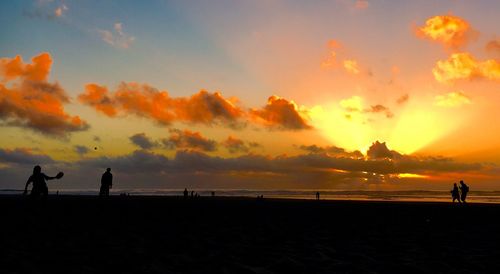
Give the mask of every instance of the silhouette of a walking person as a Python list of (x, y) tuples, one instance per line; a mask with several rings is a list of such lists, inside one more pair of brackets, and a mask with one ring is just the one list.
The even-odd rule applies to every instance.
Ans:
[(183, 190), (184, 199), (187, 199), (188, 197), (188, 191), (186, 187), (184, 191)]
[(112, 188), (113, 174), (112, 176), (111, 169), (109, 168), (107, 168), (105, 174), (104, 172), (101, 178), (101, 184), (99, 196), (109, 196), (109, 189)]
[(454, 183), (454, 186), (451, 192), (452, 196), (452, 201), (454, 204), (456, 199), (457, 200), (459, 204), (460, 202), (461, 204), (460, 197), (459, 188), (458, 188), (456, 183)]
[(26, 195), (28, 191), (28, 187), (30, 183), (33, 183), (33, 186), (30, 195), (32, 198), (36, 198), (42, 195), (45, 199), (48, 195), (48, 187), (46, 183), (46, 180), (60, 179), (64, 174), (60, 171), (56, 176), (52, 177), (48, 176), (45, 174), (41, 172), (41, 167), (38, 165), (33, 168), (33, 173), (29, 178), (26, 183), (23, 195)]
[(466, 202), (467, 193), (469, 192), (469, 188), (462, 180), (460, 182), (461, 200), (463, 203), (467, 203)]
[(320, 192), (316, 192), (316, 200), (320, 200)]

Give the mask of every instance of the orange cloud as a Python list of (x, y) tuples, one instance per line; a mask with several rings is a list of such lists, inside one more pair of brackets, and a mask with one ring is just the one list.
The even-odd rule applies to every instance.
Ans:
[(366, 0), (357, 0), (355, 3), (355, 8), (358, 9), (365, 9), (369, 7), (369, 2)]
[(472, 29), (471, 28), (469, 23), (463, 19), (459, 17), (451, 15), (441, 15), (432, 17), (426, 20), (425, 25), (417, 29), (417, 36), (434, 41), (438, 42), (449, 48), (459, 48), (477, 36), (477, 32)]
[(188, 130), (170, 129), (171, 134), (168, 139), (163, 139), (162, 142), (167, 148), (172, 149), (191, 149), (203, 151), (213, 151), (217, 150), (217, 142), (202, 136), (200, 132), (193, 132)]
[(0, 58), (0, 76), (2, 80), (0, 83), (0, 118), (4, 123), (4, 125), (24, 127), (34, 130), (41, 133), (62, 136), (66, 136), (69, 132), (85, 130), (90, 126), (78, 116), (71, 116), (64, 111), (63, 103), (69, 103), (69, 99), (62, 87), (57, 83), (52, 84), (47, 81), (52, 62), (51, 56), (47, 53), (43, 53), (33, 58), (31, 64), (25, 64), (19, 55), (13, 58)]
[(112, 117), (116, 115), (117, 111), (114, 106), (114, 104), (107, 94), (108, 92), (107, 88), (100, 86), (96, 84), (87, 84), (85, 87), (85, 93), (79, 95), (78, 99), (82, 102), (87, 104), (95, 108), (99, 111), (102, 112), (108, 116)]
[(106, 87), (93, 84), (86, 85), (84, 93), (79, 96), (79, 100), (83, 103), (93, 107), (98, 111), (103, 113), (109, 117), (113, 117), (120, 113), (126, 115), (134, 115), (151, 119), (163, 125), (168, 125), (176, 121), (192, 123), (199, 123), (211, 125), (222, 122), (230, 126), (236, 126), (237, 120), (244, 115), (244, 111), (229, 100), (224, 98), (220, 92), (210, 93), (203, 90), (187, 98), (185, 97), (171, 98), (167, 91), (160, 91), (146, 84), (130, 83), (121, 83), (115, 92), (109, 92)]
[(32, 64), (25, 64), (23, 61), (21, 56), (19, 55), (13, 58), (0, 58), (0, 72), (2, 76), (2, 81), (5, 82), (12, 80), (14, 80), (18, 78), (22, 80), (33, 81), (46, 81), (50, 71), (52, 60), (49, 53), (41, 53), (41, 54), (32, 58)]
[(289, 101), (274, 95), (269, 97), (267, 105), (260, 109), (254, 109), (250, 110), (250, 115), (252, 120), (265, 125), (271, 128), (297, 130), (313, 128), (308, 123), (304, 111), (299, 110), (298, 106), (293, 101)]
[(500, 62), (493, 59), (482, 61), (477, 61), (470, 53), (456, 53), (451, 55), (448, 60), (437, 61), (435, 68), (432, 71), (436, 80), (445, 83), (457, 80), (466, 79), (470, 80), (477, 79), (500, 80)]
[(490, 40), (486, 45), (486, 49), (487, 51), (497, 55), (498, 56), (500, 56), (500, 39)]

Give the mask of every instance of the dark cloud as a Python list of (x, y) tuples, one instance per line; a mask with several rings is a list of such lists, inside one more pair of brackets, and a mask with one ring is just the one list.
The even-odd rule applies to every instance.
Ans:
[(353, 96), (350, 98), (339, 101), (341, 106), (347, 113), (345, 115), (346, 119), (351, 119), (352, 117), (351, 113), (372, 113), (376, 114), (380, 113), (384, 114), (388, 118), (392, 118), (394, 115), (389, 108), (383, 105), (379, 104), (373, 105), (368, 108), (363, 108), (363, 101), (361, 97), (357, 96)]
[(48, 53), (43, 53), (33, 58), (31, 64), (25, 64), (19, 55), (14, 58), (0, 58), (0, 77), (3, 79), (0, 82), (0, 120), (4, 126), (14, 126), (28, 128), (43, 134), (61, 137), (67, 137), (70, 132), (87, 130), (90, 126), (78, 116), (72, 116), (65, 112), (63, 105), (69, 102), (69, 99), (65, 92), (58, 83), (49, 83), (47, 81), (52, 63), (52, 59)]
[(398, 156), (400, 156), (400, 154), (395, 151), (389, 150), (387, 147), (385, 142), (381, 142), (377, 141), (373, 143), (372, 143), (367, 152), (367, 154), (368, 158), (373, 159), (378, 159), (385, 158), (392, 159)]
[(214, 156), (210, 156), (202, 152), (189, 150), (179, 150), (173, 159), (169, 159), (162, 155), (144, 151), (136, 151), (129, 155), (110, 158), (85, 159), (80, 164), (95, 166), (103, 166), (107, 164), (125, 173), (155, 172), (172, 174), (179, 173), (191, 173), (232, 174), (238, 177), (238, 171), (242, 174), (254, 173), (269, 174), (283, 176), (292, 176), (299, 173), (330, 173), (334, 170), (342, 171), (344, 177), (351, 175), (357, 178), (361, 174), (369, 173), (381, 176), (403, 173), (422, 173), (451, 172), (478, 170), (483, 167), (479, 164), (458, 163), (449, 158), (435, 157), (417, 157), (400, 155), (396, 158), (383, 157), (377, 154), (378, 158), (355, 158), (341, 157), (324, 153), (313, 153), (294, 156), (282, 156), (272, 157), (251, 154), (232, 158), (225, 158)]
[(171, 136), (167, 139), (163, 139), (162, 142), (166, 148), (171, 149), (190, 149), (203, 151), (210, 152), (217, 150), (217, 142), (202, 136), (200, 132), (193, 132), (189, 130), (170, 129)]
[(394, 115), (390, 110), (389, 108), (384, 106), (380, 104), (379, 104), (371, 106), (369, 109), (364, 110), (366, 111), (364, 112), (373, 113), (384, 113), (387, 118), (392, 118)]
[(154, 141), (150, 138), (144, 133), (138, 133), (134, 135), (129, 137), (130, 141), (134, 144), (142, 149), (151, 149), (159, 145), (158, 144), (158, 143)]
[(88, 153), (89, 151), (90, 153), (90, 149), (85, 146), (79, 145), (75, 145), (74, 147), (74, 151), (80, 155), (84, 155)]
[(363, 158), (364, 156), (361, 152), (357, 150), (355, 151), (349, 152), (342, 148), (341, 148), (334, 146), (321, 147), (316, 145), (299, 145), (298, 148), (307, 152), (315, 154), (327, 154), (331, 156), (342, 157), (359, 158)]
[(9, 176), (0, 178), (6, 182), (13, 178), (22, 178), (26, 175), (27, 167), (12, 168), (21, 165), (28, 165), (41, 164), (51, 173), (60, 170), (65, 172), (65, 177), (73, 188), (89, 188), (89, 178), (98, 178), (106, 167), (111, 167), (120, 186), (136, 188), (147, 187), (184, 187), (188, 186), (203, 187), (260, 187), (264, 188), (275, 187), (302, 188), (332, 187), (339, 185), (346, 188), (355, 186), (357, 188), (376, 183), (401, 183), (405, 181), (397, 176), (402, 173), (430, 175), (439, 175), (451, 173), (462, 173), (484, 171), (485, 166), (477, 163), (463, 163), (442, 157), (426, 157), (405, 155), (389, 150), (385, 143), (375, 142), (371, 148), (368, 157), (348, 157), (359, 153), (346, 153), (340, 148), (322, 148), (311, 146), (304, 147), (305, 150), (315, 152), (292, 156), (282, 155), (274, 157), (254, 154), (249, 154), (227, 158), (209, 155), (200, 151), (192, 150), (178, 150), (173, 158), (146, 150), (139, 150), (125, 155), (110, 157), (84, 158), (75, 162), (64, 162), (54, 163), (51, 158), (43, 155), (35, 155), (24, 149), (8, 150), (0, 150), (0, 175)]
[(407, 94), (405, 94), (403, 95), (396, 100), (396, 103), (401, 105), (402, 104), (406, 103), (406, 101), (407, 103), (409, 99), (409, 95)]
[(245, 141), (232, 136), (228, 136), (228, 138), (222, 142), (220, 143), (231, 153), (245, 153), (249, 152), (252, 148), (255, 148), (260, 146), (260, 144), (255, 142), (245, 142)]
[(311, 129), (312, 127), (308, 123), (304, 112), (299, 110), (298, 106), (293, 101), (289, 101), (283, 98), (276, 96), (269, 97), (267, 105), (260, 109), (252, 109), (250, 112), (251, 118), (255, 121), (263, 124), (271, 128), (291, 130), (296, 130)]
[(48, 156), (40, 154), (33, 154), (30, 149), (22, 148), (17, 148), (12, 150), (6, 149), (0, 149), (0, 163), (9, 165), (14, 164), (25, 165), (29, 165), (46, 164), (54, 162), (52, 158)]

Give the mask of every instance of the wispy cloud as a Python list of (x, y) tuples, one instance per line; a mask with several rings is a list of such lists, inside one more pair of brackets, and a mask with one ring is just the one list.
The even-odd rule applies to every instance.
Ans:
[(30, 18), (38, 18), (42, 19), (53, 20), (64, 16), (67, 11), (69, 10), (68, 6), (65, 1), (61, 0), (37, 0), (31, 9), (24, 10), (23, 14)]
[(98, 32), (100, 33), (102, 40), (113, 47), (126, 49), (130, 47), (135, 40), (135, 37), (130, 35), (123, 30), (123, 26), (122, 23), (118, 22), (116, 23), (115, 23), (112, 30), (105, 30), (99, 29)]
[(355, 8), (358, 9), (367, 9), (369, 7), (370, 3), (366, 0), (356, 0), (355, 4)]

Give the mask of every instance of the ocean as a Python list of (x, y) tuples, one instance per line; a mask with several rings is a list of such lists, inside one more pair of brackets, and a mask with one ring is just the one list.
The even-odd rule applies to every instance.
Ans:
[[(321, 200), (352, 200), (375, 201), (401, 201), (424, 202), (451, 202), (451, 195), (449, 191), (359, 191), (319, 190)], [(203, 197), (210, 197), (214, 191), (215, 196), (224, 197), (256, 197), (261, 195), (265, 198), (304, 199), (315, 199), (316, 190), (259, 190), (237, 189), (193, 189), (193, 191)], [(135, 196), (182, 196), (183, 189), (111, 189), (111, 195), (129, 194)], [(474, 203), (500, 203), (500, 191), (471, 191), (468, 195), (467, 202)], [(59, 195), (98, 195), (99, 189), (73, 189), (71, 190), (59, 190)], [(23, 190), (8, 189), (4, 189), (0, 191), (0, 195), (20, 195)], [(54, 195), (58, 193), (54, 190), (49, 192), (49, 195)]]

